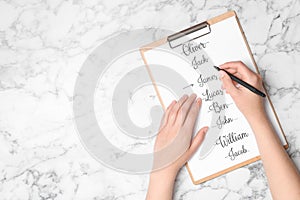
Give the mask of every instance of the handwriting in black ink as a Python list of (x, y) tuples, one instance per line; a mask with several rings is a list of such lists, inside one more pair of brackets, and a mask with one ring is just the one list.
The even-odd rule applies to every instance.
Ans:
[(212, 111), (216, 112), (214, 113), (219, 113), (224, 110), (227, 109), (228, 109), (229, 105), (232, 105), (230, 104), (225, 103), (223, 104), (219, 104), (218, 102), (214, 102), (207, 108), (209, 108), (209, 112)]
[(223, 90), (219, 89), (214, 91), (209, 91), (207, 88), (206, 90), (203, 94), (202, 92), (203, 100), (208, 101), (212, 101), (214, 97), (219, 95), (223, 95)]
[(225, 116), (225, 115), (221, 117), (221, 115), (220, 115), (217, 120), (216, 123), (217, 127), (220, 129), (222, 129), (223, 126), (227, 124), (232, 123), (234, 119), (230, 117)]
[(197, 82), (198, 82), (200, 87), (203, 87), (205, 83), (215, 80), (218, 80), (218, 77), (216, 75), (212, 75), (208, 77), (203, 77), (203, 76), (201, 73), (199, 77), (197, 80)]
[(182, 47), (183, 53), (187, 56), (205, 48), (206, 48), (208, 42), (202, 43), (201, 42), (198, 44), (197, 44), (193, 42), (189, 42), (182, 45)]
[(249, 137), (249, 133), (243, 132), (238, 134), (234, 132), (231, 132), (227, 134), (222, 136), (219, 136), (216, 142), (216, 145), (220, 145), (224, 148), (230, 145), (231, 144), (244, 139), (245, 138)]
[(202, 64), (203, 66), (203, 64), (208, 62), (208, 57), (207, 57), (203, 54), (201, 58), (197, 59), (197, 58), (195, 55), (192, 61), (192, 66), (194, 69), (198, 69)]
[(229, 158), (233, 161), (234, 160), (239, 156), (248, 152), (250, 151), (248, 150), (243, 146), (245, 145), (242, 145), (241, 149), (235, 151), (233, 150), (235, 149), (231, 148), (228, 154), (229, 155), (224, 158)]

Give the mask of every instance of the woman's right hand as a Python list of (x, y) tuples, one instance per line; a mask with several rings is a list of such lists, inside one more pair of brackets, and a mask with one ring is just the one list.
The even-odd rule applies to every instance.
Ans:
[[(257, 118), (257, 117), (265, 114), (264, 106), (262, 97), (252, 92), (243, 86), (242, 86), (231, 80), (228, 74), (221, 70), (220, 73), (220, 78), (223, 84), (223, 89), (225, 89), (226, 93), (230, 94), (238, 108), (244, 115), (248, 120)], [(262, 79), (261, 76), (251, 71), (244, 63), (240, 61), (234, 62), (228, 62), (219, 66), (220, 68), (225, 70), (237, 77), (253, 86), (259, 90), (263, 91)]]
[[(260, 155), (268, 180), (273, 199), (287, 199), (300, 200), (300, 175), (298, 170), (283, 147), (281, 142), (267, 116), (264, 109), (264, 102), (262, 97), (250, 91), (246, 88), (242, 86), (236, 88), (236, 83), (234, 83), (226, 73), (221, 71), (221, 75), (224, 89), (231, 95), (237, 106), (247, 119), (255, 135)], [(219, 67), (231, 73), (258, 89), (263, 91), (262, 81), (261, 76), (253, 72), (241, 62), (227, 62)], [(275, 161), (277, 165), (273, 165)]]

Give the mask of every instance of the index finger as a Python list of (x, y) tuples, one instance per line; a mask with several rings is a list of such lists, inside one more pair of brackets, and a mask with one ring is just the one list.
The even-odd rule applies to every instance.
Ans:
[(248, 78), (252, 75), (255, 75), (255, 73), (248, 68), (243, 62), (239, 61), (231, 61), (233, 62), (228, 62), (221, 65), (220, 66), (221, 69), (230, 70), (236, 70), (236, 72), (240, 74), (240, 75)]

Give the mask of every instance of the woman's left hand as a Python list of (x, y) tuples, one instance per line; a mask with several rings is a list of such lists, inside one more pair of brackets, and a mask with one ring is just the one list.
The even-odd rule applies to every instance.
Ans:
[(172, 198), (173, 190), (175, 179), (179, 170), (193, 155), (201, 144), (209, 127), (205, 127), (199, 130), (195, 137), (192, 140), (195, 123), (197, 119), (202, 102), (200, 98), (196, 99), (196, 95), (193, 94), (189, 96), (185, 95), (178, 101), (173, 101), (166, 110), (161, 122), (161, 125), (156, 140), (154, 150), (155, 150), (154, 157), (153, 170), (150, 176), (150, 181), (146, 200), (153, 200), (159, 199), (166, 200), (171, 200)]
[[(208, 127), (205, 127), (199, 130), (195, 137), (192, 140), (194, 127), (201, 107), (201, 98), (196, 99), (197, 95), (193, 94), (189, 96), (187, 95), (182, 96), (178, 101), (173, 101), (166, 110), (164, 115), (162, 119), (160, 129), (156, 139), (154, 151), (158, 153), (154, 157), (154, 170), (159, 168), (166, 173), (171, 175), (176, 176), (179, 170), (192, 156), (196, 151), (201, 144), (203, 140), (208, 129)], [(165, 148), (166, 150), (165, 152), (159, 151)]]

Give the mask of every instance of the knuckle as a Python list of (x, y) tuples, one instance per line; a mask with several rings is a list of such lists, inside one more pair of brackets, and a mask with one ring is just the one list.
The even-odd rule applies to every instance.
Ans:
[(183, 115), (183, 111), (184, 110), (180, 109), (178, 111), (178, 116), (179, 116)]
[(258, 77), (258, 81), (262, 81), (262, 77), (259, 73), (257, 76)]
[(195, 108), (195, 104), (190, 110), (189, 112), (189, 116), (192, 117), (195, 115), (196, 115), (197, 111), (196, 106)]
[(170, 112), (174, 113), (175, 111), (176, 113), (179, 107), (179, 104), (178, 104), (174, 105), (174, 106)]
[(261, 79), (260, 78), (258, 74), (255, 74), (255, 79), (257, 80)]
[(182, 113), (186, 113), (188, 109), (187, 108), (186, 106), (182, 106), (181, 109), (180, 109)]
[(187, 130), (189, 130), (192, 126), (191, 119), (187, 117), (185, 121), (184, 120), (183, 128)]
[(257, 83), (259, 80), (259, 76), (257, 74), (253, 74), (255, 75), (251, 76), (251, 80), (255, 83)]
[(243, 68), (245, 65), (242, 61), (237, 61), (237, 68)]
[(171, 113), (170, 114), (170, 119), (173, 119), (171, 120), (175, 119), (176, 115), (176, 114), (177, 113), (173, 112)]

